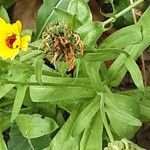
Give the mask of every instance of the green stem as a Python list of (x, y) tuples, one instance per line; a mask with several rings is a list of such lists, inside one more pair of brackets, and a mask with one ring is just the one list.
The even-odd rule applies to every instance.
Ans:
[(114, 139), (109, 127), (106, 117), (106, 115), (104, 111), (104, 97), (103, 93), (100, 93), (101, 98), (100, 103), (100, 109), (102, 120), (104, 125), (109, 138), (112, 144), (114, 141)]
[(29, 82), (15, 81), (6, 80), (2, 79), (2, 83), (5, 84), (9, 84), (20, 85), (35, 86), (69, 86), (67, 87), (72, 86), (76, 87), (79, 86), (85, 86), (89, 87), (89, 86), (84, 84), (78, 83), (72, 83), (74, 84), (70, 83), (61, 83), (63, 84), (59, 83), (46, 83), (44, 82), (41, 84), (37, 82)]
[(120, 12), (107, 20), (104, 22), (103, 23), (104, 27), (105, 26), (112, 22), (118, 18), (123, 15), (127, 12), (129, 11), (138, 5), (145, 0), (139, 0), (135, 2)]
[(32, 150), (35, 150), (32, 144), (30, 139), (28, 137), (28, 142), (30, 145)]

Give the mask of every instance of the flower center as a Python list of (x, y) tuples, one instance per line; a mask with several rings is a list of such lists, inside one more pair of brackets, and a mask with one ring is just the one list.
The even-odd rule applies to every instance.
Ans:
[(9, 48), (13, 48), (13, 44), (16, 40), (16, 35), (14, 34), (12, 35), (7, 37), (6, 42), (6, 43)]

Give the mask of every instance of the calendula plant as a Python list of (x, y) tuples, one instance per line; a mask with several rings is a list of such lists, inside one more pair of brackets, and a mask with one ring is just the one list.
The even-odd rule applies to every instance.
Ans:
[[(36, 31), (30, 33), (26, 31), (21, 31), (21, 24), (18, 20), (15, 24), (10, 24), (5, 10), (1, 6), (2, 12), (0, 23), (0, 83), (0, 149), (5, 150), (30, 150), (104, 150), (141, 150), (144, 149), (131, 142), (131, 140), (140, 128), (143, 122), (150, 122), (150, 87), (144, 87), (141, 71), (135, 61), (139, 56), (150, 44), (150, 8), (149, 6), (137, 23), (123, 28), (115, 32), (106, 38), (101, 44), (97, 44), (97, 41), (103, 32), (107, 30), (106, 26), (113, 22), (119, 17), (123, 15), (142, 2), (144, 0), (138, 0), (121, 11), (115, 14), (104, 22), (92, 21), (92, 16), (88, 4), (88, 0), (44, 0), (43, 4), (38, 12)], [(118, 88), (127, 71), (130, 73), (134, 83), (137, 88), (133, 90), (121, 91)], [(4, 140), (2, 133), (8, 131), (11, 138)], [(105, 61), (114, 60), (110, 67), (106, 66)], [(31, 37), (31, 42), (29, 43)]]

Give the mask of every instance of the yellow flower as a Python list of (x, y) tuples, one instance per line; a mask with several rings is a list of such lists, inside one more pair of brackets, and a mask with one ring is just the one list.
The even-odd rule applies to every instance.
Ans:
[(16, 21), (18, 22), (12, 24), (8, 23), (6, 23), (1, 17), (0, 20), (0, 57), (3, 59), (8, 59), (8, 58), (12, 60), (14, 59), (16, 55), (18, 55), (20, 49), (24, 50), (22, 51), (27, 51), (28, 45), (29, 40), (30, 42), (31, 37), (29, 35), (21, 36), (20, 34), (22, 27), (22, 25), (20, 21)]

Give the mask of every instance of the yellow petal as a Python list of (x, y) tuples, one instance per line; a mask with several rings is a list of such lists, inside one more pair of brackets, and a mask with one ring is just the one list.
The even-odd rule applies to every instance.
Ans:
[(0, 35), (2, 36), (8, 34), (10, 31), (11, 24), (4, 22), (6, 21), (1, 18), (0, 19)]
[(16, 23), (16, 24), (18, 27), (18, 32), (21, 32), (22, 28), (22, 23), (18, 20)]
[(12, 24), (11, 27), (11, 32), (15, 33), (16, 34), (20, 33), (22, 28), (22, 25), (20, 21), (18, 20), (17, 22)]
[(18, 56), (19, 50), (19, 48), (15, 49), (11, 49), (7, 47), (2, 47), (4, 48), (0, 48), (0, 57), (5, 60), (8, 59), (14, 60), (12, 59), (14, 59), (17, 54)]
[(20, 48), (21, 42), (21, 40), (20, 35), (16, 35), (16, 39), (14, 43), (13, 44), (13, 49)]
[(19, 26), (15, 23), (14, 22), (11, 26), (10, 31), (11, 29), (11, 33), (18, 34), (19, 34), (18, 27)]
[(26, 35), (22, 37), (21, 40), (21, 48), (23, 51), (27, 51), (28, 43), (31, 39), (31, 36), (27, 35)]
[(6, 25), (6, 24), (5, 20), (0, 17), (0, 25)]

